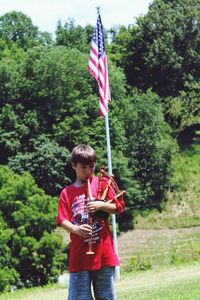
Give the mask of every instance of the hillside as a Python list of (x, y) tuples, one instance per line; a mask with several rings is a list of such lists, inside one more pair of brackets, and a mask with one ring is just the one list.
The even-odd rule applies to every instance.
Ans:
[(161, 213), (154, 211), (150, 212), (147, 217), (137, 216), (134, 219), (134, 230), (123, 233), (118, 237), (119, 253), (121, 263), (121, 267), (123, 271), (154, 269), (166, 265), (186, 263), (194, 261), (200, 261), (200, 207), (199, 203), (200, 199), (200, 145), (196, 145), (178, 154), (173, 162), (173, 176), (171, 182), (174, 190), (169, 190), (165, 207)]
[(200, 198), (200, 144), (196, 144), (188, 148), (182, 152), (176, 155), (173, 161), (172, 166), (172, 173), (171, 184), (168, 192), (165, 206), (162, 212), (151, 211), (146, 218), (139, 216), (134, 218), (134, 229), (152, 229), (175, 228), (187, 228), (191, 227), (200, 226), (200, 204), (199, 206)]
[(140, 229), (134, 230), (123, 233), (118, 237), (118, 241), (120, 262), (120, 267), (122, 272), (136, 270), (159, 269), (164, 266), (177, 265), (184, 263), (188, 263), (200, 261), (200, 255), (199, 251), (200, 247), (200, 227), (191, 227), (193, 228), (169, 229)]

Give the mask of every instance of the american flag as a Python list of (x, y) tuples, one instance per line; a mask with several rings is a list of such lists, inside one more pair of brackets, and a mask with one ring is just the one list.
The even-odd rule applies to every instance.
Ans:
[(99, 103), (100, 109), (99, 107), (100, 116), (105, 116), (108, 112), (108, 101), (110, 101), (110, 91), (108, 73), (107, 61), (104, 41), (103, 28), (100, 15), (99, 13), (97, 20), (97, 24), (92, 37), (89, 61), (88, 69), (91, 75), (96, 79), (98, 83), (99, 93)]

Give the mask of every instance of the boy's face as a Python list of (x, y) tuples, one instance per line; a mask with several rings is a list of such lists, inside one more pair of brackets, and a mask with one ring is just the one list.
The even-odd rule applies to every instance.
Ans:
[(84, 182), (93, 175), (95, 168), (95, 163), (88, 164), (78, 163), (76, 164), (72, 163), (72, 167), (76, 172), (77, 180), (81, 180), (79, 181)]

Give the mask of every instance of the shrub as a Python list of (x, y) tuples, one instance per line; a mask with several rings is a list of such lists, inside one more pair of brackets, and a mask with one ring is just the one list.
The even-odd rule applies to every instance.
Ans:
[(62, 254), (65, 247), (62, 242), (62, 237), (58, 234), (54, 233), (56, 212), (57, 208), (57, 199), (47, 195), (39, 188), (38, 188), (30, 174), (25, 173), (21, 176), (14, 174), (8, 167), (0, 166), (0, 209), (1, 213), (0, 218), (0, 239), (1, 245), (0, 272), (0, 285), (2, 290), (9, 290), (11, 286), (20, 287), (28, 287), (47, 284), (49, 282), (56, 282), (59, 273), (63, 270), (67, 256)]
[(139, 271), (144, 271), (152, 269), (152, 265), (150, 259), (146, 256), (142, 256), (139, 255), (135, 256), (130, 259), (129, 260), (127, 265), (125, 269), (126, 272)]

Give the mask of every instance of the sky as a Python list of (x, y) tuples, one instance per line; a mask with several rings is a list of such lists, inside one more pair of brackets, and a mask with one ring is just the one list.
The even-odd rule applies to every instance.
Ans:
[(54, 34), (59, 20), (63, 26), (67, 22), (69, 18), (74, 19), (76, 25), (84, 26), (88, 24), (95, 26), (96, 24), (97, 12), (96, 7), (100, 6), (100, 12), (103, 25), (106, 29), (116, 25), (122, 25), (127, 26), (130, 24), (134, 24), (135, 18), (141, 15), (145, 15), (152, 0), (0, 0), (0, 17), (6, 13), (14, 10), (22, 12), (31, 18), (33, 25), (38, 26), (40, 31), (45, 31)]

